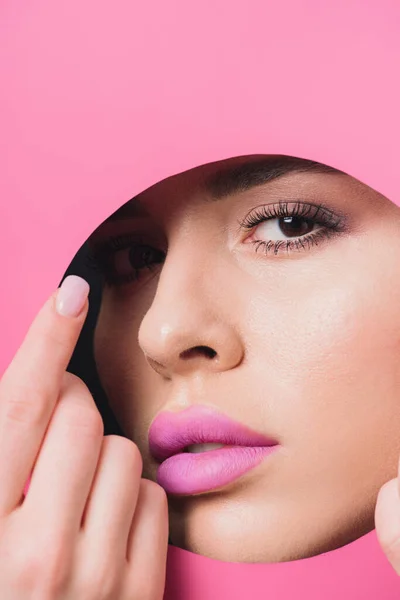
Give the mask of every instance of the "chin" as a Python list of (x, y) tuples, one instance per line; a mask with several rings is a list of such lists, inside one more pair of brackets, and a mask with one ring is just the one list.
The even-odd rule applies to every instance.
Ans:
[[(310, 553), (310, 548), (294, 546), (288, 529), (286, 534), (283, 527), (279, 527), (280, 533), (278, 537), (277, 532), (278, 527), (274, 526), (269, 530), (266, 526), (261, 532), (259, 524), (262, 518), (258, 511), (250, 511), (249, 515), (242, 509), (227, 505), (222, 498), (218, 500), (205, 496), (195, 502), (186, 502), (180, 505), (179, 512), (170, 506), (170, 540), (173, 545), (204, 557), (224, 562), (243, 563), (267, 563), (282, 562), (299, 559)], [(263, 522), (267, 521), (266, 514)]]
[(208, 558), (222, 562), (250, 564), (257, 564), (289, 562), (308, 558), (323, 553), (317, 550), (307, 549), (302, 547), (296, 548), (273, 546), (267, 549), (265, 546), (258, 548), (254, 548), (251, 543), (245, 544), (242, 543), (239, 548), (236, 543), (228, 539), (215, 541), (205, 540), (191, 543), (184, 546), (181, 544), (173, 544), (195, 554)]
[(342, 523), (340, 528), (331, 521), (317, 523), (313, 515), (307, 515), (312, 522), (304, 529), (305, 516), (279, 514), (279, 511), (268, 512), (256, 510), (254, 506), (227, 503), (225, 498), (213, 498), (205, 496), (195, 502), (187, 501), (181, 504), (170, 503), (170, 538), (173, 545), (202, 556), (224, 562), (249, 563), (267, 563), (290, 562), (309, 558), (338, 549), (358, 539), (373, 529), (373, 520), (359, 519), (357, 528), (357, 518)]

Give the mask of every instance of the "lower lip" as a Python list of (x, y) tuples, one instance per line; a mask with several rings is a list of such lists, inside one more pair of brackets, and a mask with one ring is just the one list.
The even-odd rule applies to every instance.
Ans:
[(193, 495), (210, 491), (224, 486), (234, 481), (260, 464), (263, 460), (277, 449), (279, 445), (265, 447), (228, 447), (197, 453), (181, 453), (173, 456), (162, 462), (158, 469), (157, 476), (157, 482), (168, 494)]

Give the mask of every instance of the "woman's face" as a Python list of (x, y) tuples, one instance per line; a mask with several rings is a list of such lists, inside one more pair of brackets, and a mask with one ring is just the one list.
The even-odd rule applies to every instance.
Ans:
[[(90, 240), (106, 278), (95, 338), (95, 356), (100, 378), (112, 408), (126, 435), (138, 444), (144, 460), (144, 477), (160, 481), (169, 494), (171, 542), (176, 545), (217, 560), (245, 562), (276, 562), (304, 558), (339, 547), (374, 529), (374, 506), (380, 486), (396, 475), (400, 441), (400, 280), (398, 273), (400, 254), (400, 211), (387, 199), (351, 177), (284, 157), (250, 156), (214, 163), (170, 178), (143, 192), (97, 229)], [(218, 450), (192, 444), (222, 441), (228, 446)]]

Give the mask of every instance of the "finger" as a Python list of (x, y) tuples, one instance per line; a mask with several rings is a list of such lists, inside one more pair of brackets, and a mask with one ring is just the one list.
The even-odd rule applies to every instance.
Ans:
[(377, 503), (375, 511), (375, 523), (377, 535), (380, 544), (388, 559), (396, 572), (400, 575), (400, 506), (399, 485), (397, 477), (385, 484), (379, 491)]
[(168, 544), (168, 513), (167, 498), (163, 489), (158, 484), (142, 478), (140, 486), (139, 496), (128, 540), (127, 550), (128, 574), (126, 582), (127, 598), (151, 598), (155, 600), (163, 598), (165, 583), (166, 564)]
[(40, 531), (50, 531), (52, 536), (68, 541), (77, 535), (81, 527), (82, 516), (96, 470), (103, 437), (103, 422), (89, 391), (79, 378), (69, 373), (65, 373), (59, 402), (53, 415), (34, 468), (28, 493), (21, 509), (22, 513), (33, 515), (35, 523)]
[(82, 529), (84, 534), (88, 541), (88, 553), (96, 564), (113, 564), (116, 560), (121, 563), (125, 562), (127, 542), (138, 497), (141, 478), (142, 460), (137, 446), (123, 436), (109, 435), (104, 438), (96, 473), (84, 513)]
[(32, 324), (22, 344), (1, 380), (0, 389), (0, 515), (10, 513), (20, 502), (24, 486), (30, 474), (59, 394), (63, 375), (71, 357), (85, 319), (88, 307), (87, 299), (89, 286), (83, 279), (75, 276), (69, 276), (64, 281), (60, 289), (51, 296), (42, 308)]

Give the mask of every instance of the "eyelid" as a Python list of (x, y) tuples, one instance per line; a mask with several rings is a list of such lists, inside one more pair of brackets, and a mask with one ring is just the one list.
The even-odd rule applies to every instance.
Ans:
[[(255, 206), (243, 218), (238, 220), (239, 232), (239, 244), (255, 245), (255, 254), (262, 247), (267, 255), (272, 251), (276, 256), (284, 252), (305, 250), (317, 245), (321, 242), (342, 234), (349, 232), (348, 219), (341, 211), (334, 211), (324, 203), (318, 203), (301, 200), (297, 198)], [(287, 239), (267, 240), (250, 239), (257, 236), (256, 230), (259, 226), (272, 220), (295, 216), (321, 227), (308, 233)]]
[(262, 215), (264, 220), (289, 216), (297, 216), (306, 219), (324, 222), (329, 221), (333, 225), (337, 226), (345, 220), (345, 215), (338, 211), (334, 212), (325, 203), (316, 203), (297, 199), (293, 200), (287, 200), (271, 203), (259, 205), (249, 210), (240, 222), (241, 226), (247, 228), (246, 223), (248, 224), (251, 220), (251, 216), (255, 214)]
[[(134, 268), (132, 264), (132, 273), (121, 275), (108, 264), (119, 253), (124, 252), (134, 247), (141, 247), (139, 246), (152, 247), (148, 243), (142, 241), (135, 235), (133, 239), (128, 235), (124, 236), (116, 236), (98, 241), (94, 249), (89, 248), (89, 250), (86, 261), (86, 265), (93, 270), (101, 272), (104, 278), (104, 282), (109, 285), (123, 285), (135, 281), (139, 281), (140, 275), (145, 269), (153, 272), (154, 268), (152, 264), (149, 264)], [(164, 250), (157, 250), (165, 255)]]
[(139, 232), (128, 229), (126, 232), (117, 232), (102, 236), (101, 238), (92, 240), (91, 247), (94, 253), (97, 254), (103, 251), (112, 251), (116, 252), (134, 245), (144, 245), (153, 247), (161, 251), (166, 252), (165, 242), (161, 240), (153, 234), (141, 231)]
[(323, 226), (343, 232), (348, 231), (348, 217), (341, 211), (334, 211), (324, 203), (320, 203), (310, 202), (296, 198), (294, 199), (287, 199), (272, 203), (264, 203), (249, 210), (242, 219), (237, 219), (238, 227), (235, 235), (240, 237), (242, 242), (244, 236), (248, 237), (248, 233), (260, 224), (272, 219), (294, 216), (302, 217)]

